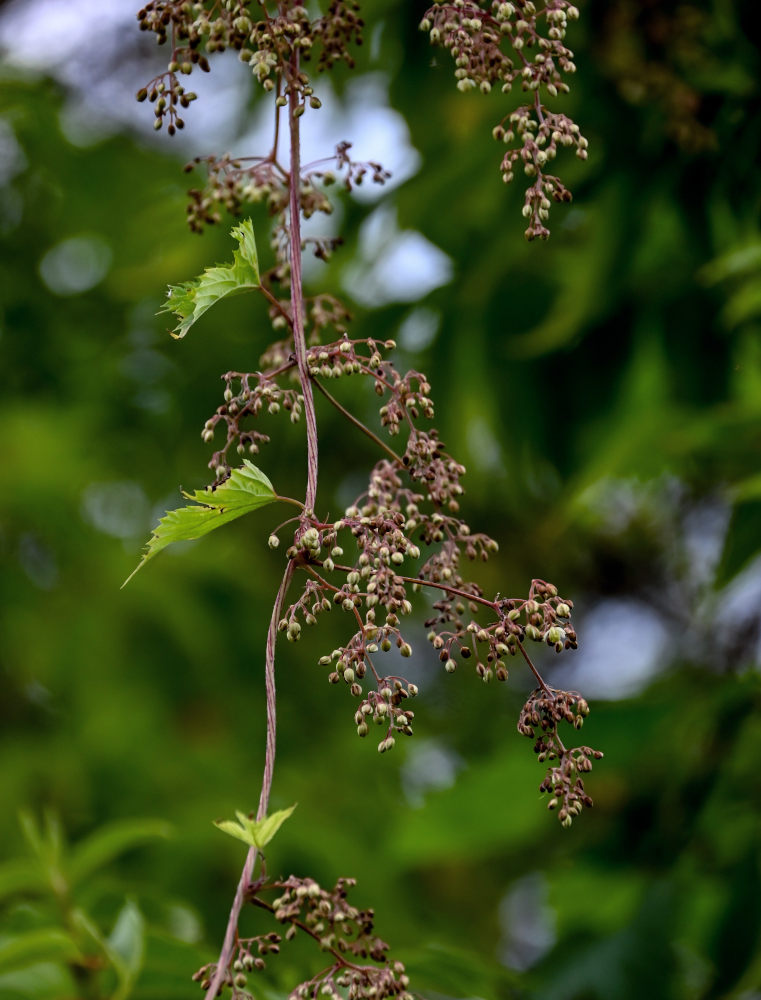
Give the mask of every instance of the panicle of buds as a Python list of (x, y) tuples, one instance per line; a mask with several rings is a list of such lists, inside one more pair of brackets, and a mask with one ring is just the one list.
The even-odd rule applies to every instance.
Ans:
[[(209, 463), (214, 473), (213, 490), (231, 476), (230, 451), (255, 454), (270, 438), (258, 421), (282, 413), (307, 424), (308, 484), (299, 515), (270, 531), (267, 545), (275, 551), (288, 524), (294, 530), (266, 644), (267, 748), (259, 814), (266, 814), (274, 763), (275, 725), (274, 650), (278, 632), (294, 643), (329, 610), (340, 609), (351, 626), (346, 642), (319, 658), (332, 684), (346, 687), (355, 700), (354, 723), (360, 738), (377, 726), (380, 754), (394, 748), (397, 735), (412, 736), (418, 686), (380, 661), (387, 654), (399, 664), (414, 656), (406, 628), (419, 589), (436, 592), (427, 637), (447, 673), (468, 662), (483, 682), (508, 680), (507, 659), (519, 653), (540, 683), (519, 715), (518, 731), (533, 738), (538, 759), (552, 764), (541, 786), (565, 827), (590, 802), (581, 777), (602, 754), (587, 747), (565, 748), (557, 729), (562, 722), (579, 729), (589, 708), (580, 694), (548, 688), (523, 647), (530, 639), (561, 651), (577, 647), (570, 602), (545, 580), (533, 579), (527, 598), (488, 598), (464, 567), (498, 552), (495, 540), (473, 531), (460, 515), (465, 467), (449, 453), (435, 428), (431, 387), (423, 372), (399, 372), (391, 357), (395, 342), (349, 338), (350, 313), (334, 295), (304, 296), (299, 256), (308, 248), (325, 261), (340, 241), (332, 237), (302, 237), (300, 218), (333, 211), (326, 191), (339, 180), (349, 192), (366, 179), (382, 185), (390, 175), (378, 162), (353, 162), (348, 141), (338, 144), (332, 157), (302, 167), (298, 150), (298, 120), (306, 110), (321, 107), (304, 66), (314, 59), (318, 72), (342, 61), (353, 66), (350, 45), (361, 43), (363, 23), (356, 0), (329, 0), (325, 13), (310, 17), (310, 9), (295, 1), (202, 3), (191, 0), (150, 0), (138, 13), (141, 28), (172, 48), (167, 68), (137, 94), (154, 105), (155, 126), (172, 134), (184, 125), (179, 113), (196, 99), (179, 82), (196, 68), (209, 71), (208, 54), (235, 49), (263, 90), (273, 93), (276, 119), (274, 146), (266, 156), (197, 158), (187, 169), (204, 163), (207, 183), (190, 191), (189, 224), (195, 232), (220, 220), (222, 210), (238, 215), (245, 203), (264, 202), (273, 221), (270, 238), (272, 265), (256, 279), (277, 339), (262, 352), (259, 372), (226, 372), (222, 403), (203, 426), (203, 441), (212, 445), (218, 428), (225, 432)], [(544, 170), (561, 146), (572, 146), (585, 159), (586, 143), (572, 120), (543, 106), (541, 93), (555, 97), (569, 89), (562, 76), (576, 69), (564, 41), (567, 23), (579, 13), (567, 0), (547, 0), (540, 11), (531, 0), (481, 3), (455, 0), (434, 5), (421, 25), (454, 56), (459, 89), (489, 91), (495, 83), (506, 93), (518, 79), (534, 101), (512, 112), (495, 128), (495, 137), (511, 145), (502, 162), (503, 178), (510, 181), (517, 163), (533, 181), (524, 201), (528, 238), (545, 237), (549, 203), (571, 198), (561, 181)], [(354, 880), (340, 878), (331, 892), (307, 878), (251, 882), (247, 860), (218, 962), (203, 966), (194, 976), (211, 999), (229, 985), (233, 997), (250, 998), (248, 979), (298, 933), (313, 938), (328, 958), (328, 966), (290, 992), (290, 1000), (328, 996), (336, 1000), (412, 1000), (405, 965), (388, 957), (388, 945), (373, 933), (373, 910), (360, 910), (347, 901)], [(364, 490), (336, 521), (316, 514), (317, 472), (316, 390), (382, 451)], [(357, 376), (366, 378), (380, 402), (377, 428), (369, 428), (333, 397), (326, 384)], [(241, 938), (238, 923), (243, 900), (269, 913), (284, 929)], [(287, 106), (292, 140), (289, 171), (278, 161), (279, 114)], [(294, 601), (286, 607), (286, 594), (298, 571), (302, 586)]]
[(593, 801), (585, 790), (582, 775), (592, 770), (592, 761), (601, 759), (604, 753), (586, 746), (566, 748), (558, 733), (558, 725), (564, 721), (577, 730), (581, 729), (589, 711), (589, 705), (578, 692), (552, 689), (544, 685), (532, 692), (521, 711), (517, 727), (522, 735), (535, 740), (534, 750), (540, 763), (558, 761), (554, 766), (550, 766), (539, 790), (550, 794), (548, 809), (557, 811), (558, 819), (564, 827), (570, 827), (575, 817), (581, 813), (584, 807), (592, 807)]
[[(316, 56), (316, 70), (323, 71), (342, 61), (351, 67), (355, 64), (350, 52), (351, 44), (361, 45), (364, 22), (359, 15), (359, 3), (354, 0), (332, 0), (326, 15), (311, 19), (305, 6), (292, 0), (280, 0), (274, 13), (262, 9), (256, 17), (248, 0), (228, 0), (210, 5), (184, 0), (149, 0), (137, 14), (140, 30), (153, 32), (159, 45), (171, 44), (170, 70), (174, 64), (183, 74), (190, 74), (196, 65), (205, 71), (209, 69), (207, 55), (228, 50), (237, 51), (239, 59), (250, 66), (252, 74), (265, 91), (274, 91), (283, 81), (286, 92), (292, 88), (305, 100), (313, 98), (313, 90), (302, 66)], [(311, 106), (320, 106), (315, 98)]]
[[(483, 682), (508, 680), (508, 660), (517, 655), (529, 660), (524, 643), (542, 643), (560, 652), (577, 648), (577, 636), (571, 621), (573, 602), (559, 595), (554, 584), (534, 578), (525, 598), (485, 598), (481, 586), (465, 572), (465, 562), (482, 562), (499, 549), (495, 540), (473, 530), (459, 515), (464, 467), (450, 456), (428, 423), (435, 416), (427, 377), (415, 370), (401, 374), (387, 354), (395, 348), (394, 341), (351, 340), (345, 332), (338, 340), (316, 344), (327, 325), (342, 325), (350, 318), (333, 301), (307, 304), (304, 317), (312, 320), (306, 364), (312, 381), (335, 404), (323, 383), (347, 377), (366, 377), (381, 398), (379, 422), (391, 440), (402, 437), (405, 447), (379, 460), (371, 471), (367, 487), (335, 522), (323, 521), (315, 515), (304, 516), (287, 554), (306, 575), (301, 594), (285, 610), (278, 629), (292, 642), (300, 641), (304, 627), (315, 625), (323, 613), (338, 607), (354, 626), (345, 643), (319, 657), (331, 684), (342, 684), (358, 702), (353, 716), (358, 735), (365, 738), (374, 726), (380, 727), (378, 751), (393, 749), (397, 735), (412, 736), (415, 713), (408, 702), (419, 690), (408, 678), (381, 667), (382, 654), (391, 654), (401, 662), (413, 656), (413, 646), (404, 628), (421, 587), (438, 594), (426, 623), (428, 640), (447, 674), (466, 663)], [(285, 410), (298, 420), (304, 397), (286, 383), (294, 376), (295, 362), (287, 340), (266, 355), (276, 365), (255, 373), (227, 373), (225, 399), (203, 431), (210, 440), (219, 422), (227, 426), (227, 440), (210, 462), (220, 481), (230, 474), (226, 456), (231, 446), (254, 448), (267, 437), (250, 426), (260, 416)], [(578, 749), (566, 752), (556, 730), (561, 721), (579, 729), (588, 708), (579, 694), (539, 688), (520, 715), (519, 731), (530, 736), (539, 727), (539, 761), (558, 759), (564, 784), (556, 774), (549, 787), (565, 789), (560, 822), (566, 822), (574, 803), (590, 804), (577, 773), (589, 769)], [(381, 446), (386, 447), (368, 428), (364, 428)]]
[[(269, 932), (247, 938), (237, 937), (234, 958), (222, 982), (236, 991), (248, 989), (251, 975), (264, 969), (269, 958), (279, 954), (283, 945), (299, 934), (313, 938), (328, 958), (329, 964), (314, 976), (294, 988), (289, 995), (289, 1000), (303, 1000), (320, 995), (330, 996), (335, 1000), (384, 1000), (392, 997), (398, 1000), (413, 1000), (404, 964), (389, 957), (389, 945), (374, 933), (374, 913), (372, 909), (359, 909), (349, 902), (348, 893), (357, 884), (355, 879), (340, 878), (332, 890), (323, 889), (314, 879), (291, 876), (285, 880), (269, 883), (262, 881), (250, 885), (247, 894), (249, 902), (267, 913), (286, 929), (281, 933)], [(216, 966), (208, 963), (192, 977), (207, 990)], [(249, 996), (248, 992), (237, 995)]]
[(531, 0), (477, 2), (473, 0), (443, 0), (428, 9), (419, 27), (429, 33), (431, 43), (445, 47), (454, 58), (457, 87), (462, 93), (477, 89), (486, 95), (496, 86), (506, 95), (516, 84), (531, 97), (531, 101), (503, 117), (493, 130), (494, 138), (512, 147), (503, 156), (501, 167), (503, 182), (510, 183), (514, 178), (516, 169), (521, 168), (525, 176), (534, 180), (525, 191), (523, 214), (527, 222), (526, 239), (549, 238), (550, 232), (546, 225), (552, 201), (569, 202), (572, 194), (557, 176), (549, 173), (548, 169), (561, 147), (574, 147), (578, 158), (586, 160), (588, 143), (572, 120), (563, 114), (550, 111), (543, 102), (547, 97), (554, 99), (570, 91), (564, 77), (576, 71), (572, 52), (565, 44), (568, 22), (579, 18), (578, 8), (568, 0), (550, 0), (538, 6)]
[[(187, 173), (202, 165), (207, 170), (204, 185), (189, 189), (188, 222), (192, 231), (201, 232), (205, 226), (219, 223), (222, 211), (234, 216), (240, 216), (244, 205), (265, 204), (270, 217), (277, 218), (287, 211), (290, 194), (289, 175), (273, 157), (235, 157), (227, 153), (221, 157), (197, 157), (184, 167)], [(343, 140), (337, 145), (333, 155), (303, 169), (299, 187), (301, 210), (304, 218), (310, 218), (317, 213), (332, 214), (334, 207), (326, 192), (337, 183), (349, 193), (367, 179), (382, 186), (392, 175), (376, 161), (354, 161), (349, 154), (352, 144)], [(333, 248), (328, 241), (311, 241), (315, 254), (320, 259), (326, 260)]]

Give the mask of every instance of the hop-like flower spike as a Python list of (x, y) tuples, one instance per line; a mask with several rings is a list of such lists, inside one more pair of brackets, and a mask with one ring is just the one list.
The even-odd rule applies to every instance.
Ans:
[(547, 239), (551, 233), (546, 224), (552, 202), (569, 202), (572, 195), (559, 178), (548, 171), (561, 147), (573, 147), (579, 159), (587, 159), (588, 144), (575, 123), (566, 115), (550, 110), (544, 102), (547, 98), (555, 99), (570, 90), (565, 78), (576, 71), (572, 52), (565, 44), (568, 21), (578, 19), (578, 9), (567, 0), (550, 0), (539, 7), (530, 0), (517, 0), (513, 3), (494, 2), (481, 4), (473, 0), (455, 0), (436, 4), (427, 11), (420, 25), (429, 35), (431, 43), (445, 47), (453, 56), (458, 90), (464, 93), (476, 89), (487, 95), (497, 85), (505, 95), (517, 84), (532, 100), (505, 116), (492, 132), (494, 139), (511, 147), (503, 156), (500, 169), (504, 183), (511, 183), (519, 170), (532, 182), (525, 192), (523, 216), (527, 221), (526, 239)]

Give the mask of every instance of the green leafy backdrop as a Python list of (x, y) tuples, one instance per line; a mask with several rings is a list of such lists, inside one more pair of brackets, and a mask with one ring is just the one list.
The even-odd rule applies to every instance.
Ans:
[[(748, 4), (587, 3), (573, 41), (579, 69), (569, 104), (590, 140), (590, 160), (565, 166), (575, 204), (556, 210), (552, 240), (544, 246), (522, 242), (519, 192), (502, 186), (491, 128), (503, 113), (500, 96), (459, 95), (446, 60), (415, 29), (424, 5), (367, 0), (369, 38), (355, 73), (382, 72), (422, 160), (418, 172), (388, 195), (401, 231), (418, 231), (451, 258), (453, 279), (418, 302), (356, 308), (356, 336), (399, 336), (398, 361), (425, 370), (433, 384), (442, 439), (469, 468), (466, 518), (500, 539), (501, 557), (483, 570), (486, 589), (521, 595), (533, 575), (550, 579), (577, 602), (580, 650), (550, 663), (551, 676), (570, 676), (604, 608), (639, 612), (640, 632), (610, 613), (591, 682), (588, 739), (607, 754), (589, 781), (597, 805), (566, 833), (549, 819), (536, 789), (542, 775), (514, 722), (529, 681), (514, 669), (508, 690), (487, 688), (463, 672), (444, 678), (435, 660), (419, 654), (420, 707), (414, 739), (384, 756), (355, 738), (350, 701), (328, 685), (316, 658), (335, 644), (330, 623), (279, 653), (280, 730), (272, 809), (300, 804), (269, 849), (273, 872), (358, 877), (357, 899), (376, 908), (378, 931), (404, 953), (416, 988), (428, 997), (657, 998), (753, 998), (760, 984), (758, 558), (761, 551), (761, 439), (759, 65)], [(228, 224), (197, 239), (185, 229), (182, 157), (125, 129), (82, 147), (65, 138), (60, 85), (6, 68), (0, 81), (0, 119), (17, 155), (0, 202), (3, 253), (0, 355), (3, 490), (0, 502), (0, 802), (0, 998), (81, 996), (72, 972), (82, 954), (100, 962), (100, 995), (165, 999), (197, 995), (189, 975), (218, 945), (245, 847), (215, 832), (212, 821), (254, 807), (264, 753), (263, 639), (280, 558), (265, 542), (279, 515), (266, 509), (157, 561), (120, 592), (159, 516), (209, 481), (200, 429), (221, 400), (221, 372), (254, 368), (267, 336), (265, 308), (251, 295), (220, 303), (183, 342), (172, 341), (160, 308), (167, 287), (230, 255)], [(321, 502), (332, 512), (345, 502), (373, 456), (371, 445), (321, 408)], [(280, 493), (299, 496), (305, 459), (301, 430), (271, 421), (277, 443), (256, 460)], [(51, 252), (72, 238), (105, 261), (103, 280), (79, 294), (51, 290)], [(354, 287), (366, 203), (344, 202), (345, 248), (314, 277), (315, 288)], [(652, 650), (648, 685), (617, 686), (621, 665), (639, 645)], [(260, 992), (282, 997), (301, 970), (297, 952)], [(136, 90), (156, 54), (133, 49)], [(266, 233), (267, 219), (254, 207), (254, 229)], [(352, 400), (372, 418), (374, 398)]]

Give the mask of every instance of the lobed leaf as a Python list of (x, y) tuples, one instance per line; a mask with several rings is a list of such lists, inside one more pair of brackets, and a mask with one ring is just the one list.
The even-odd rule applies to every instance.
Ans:
[(278, 499), (273, 487), (266, 475), (249, 461), (245, 459), (243, 468), (234, 470), (228, 480), (212, 491), (203, 490), (182, 494), (188, 499), (193, 500), (200, 506), (188, 506), (167, 512), (153, 532), (142, 560), (122, 586), (126, 585), (143, 566), (160, 551), (174, 542), (198, 539), (221, 526)]
[(221, 820), (215, 821), (214, 825), (221, 830), (231, 836), (242, 841), (250, 846), (261, 849), (267, 845), (273, 838), (287, 818), (292, 814), (296, 807), (295, 803), (290, 807), (276, 812), (259, 821), (253, 820), (240, 811), (236, 811), (237, 822), (230, 820)]
[(231, 230), (231, 235), (238, 241), (238, 249), (234, 251), (232, 265), (220, 265), (207, 268), (202, 275), (192, 280), (169, 288), (168, 299), (158, 312), (172, 312), (178, 321), (171, 335), (177, 339), (183, 338), (194, 323), (213, 305), (224, 297), (257, 288), (261, 285), (256, 244), (251, 220), (245, 220)]
[(276, 812), (255, 824), (256, 828), (254, 834), (257, 847), (262, 848), (272, 840), (282, 825), (292, 814), (296, 807), (296, 803), (293, 806)]

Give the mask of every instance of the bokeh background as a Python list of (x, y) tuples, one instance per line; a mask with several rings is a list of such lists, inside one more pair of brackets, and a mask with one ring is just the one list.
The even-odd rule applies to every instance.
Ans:
[[(378, 929), (408, 963), (414, 987), (427, 997), (611, 1000), (761, 997), (759, 610), (761, 595), (761, 101), (751, 2), (587, 1), (569, 39), (579, 67), (566, 107), (590, 140), (590, 160), (558, 163), (575, 203), (553, 209), (549, 244), (524, 243), (520, 191), (502, 185), (491, 129), (510, 105), (500, 96), (459, 95), (448, 59), (417, 31), (424, 3), (366, 0), (367, 37), (355, 70), (320, 82), (325, 110), (305, 117), (307, 156), (327, 155), (341, 138), (394, 171), (389, 186), (342, 200), (329, 225), (347, 240), (331, 264), (308, 267), (309, 287), (337, 291), (353, 304), (356, 336), (396, 337), (398, 362), (430, 375), (443, 441), (468, 466), (465, 518), (500, 541), (500, 556), (482, 570), (485, 590), (519, 596), (538, 575), (575, 601), (580, 650), (544, 660), (551, 683), (582, 689), (592, 706), (584, 739), (606, 753), (587, 783), (597, 805), (565, 832), (548, 813), (536, 789), (543, 773), (514, 723), (531, 681), (515, 666), (509, 686), (485, 687), (465, 671), (444, 677), (420, 634), (413, 670), (421, 688), (414, 738), (385, 756), (355, 735), (349, 693), (329, 686), (317, 660), (341, 635), (338, 618), (279, 653), (279, 751), (272, 805), (300, 804), (270, 851), (274, 872), (358, 877), (357, 902), (375, 907)], [(201, 995), (188, 976), (218, 947), (243, 853), (210, 822), (256, 804), (263, 754), (262, 642), (280, 565), (265, 539), (280, 515), (264, 511), (152, 565), (120, 592), (158, 515), (208, 479), (202, 424), (220, 403), (222, 371), (253, 370), (269, 334), (261, 310), (244, 297), (221, 305), (180, 343), (157, 312), (166, 287), (231, 254), (227, 222), (199, 238), (186, 229), (184, 163), (196, 153), (264, 151), (270, 119), (236, 58), (217, 58), (177, 140), (152, 133), (150, 111), (133, 96), (164, 58), (137, 30), (131, 0), (26, 0), (0, 6), (0, 300), (0, 692), (0, 998), (132, 997), (155, 1000)], [(333, 512), (353, 497), (375, 455), (321, 406), (321, 504)], [(282, 426), (259, 462), (282, 492), (303, 488), (302, 429)], [(254, 987), (256, 996), (283, 997), (305, 971), (295, 951)], [(346, 398), (373, 420), (374, 399), (348, 386)], [(75, 948), (94, 965), (77, 979)], [(268, 220), (252, 209), (262, 249)]]

